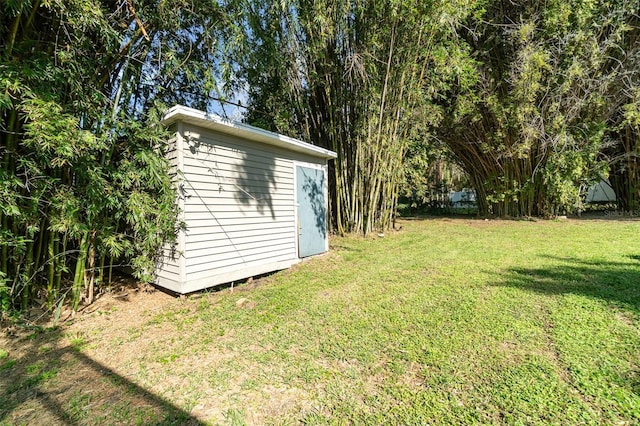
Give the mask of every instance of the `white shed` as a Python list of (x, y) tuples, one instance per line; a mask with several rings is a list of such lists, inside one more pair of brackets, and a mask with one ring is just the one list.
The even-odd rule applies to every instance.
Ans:
[(156, 272), (156, 283), (172, 291), (183, 294), (289, 267), (306, 257), (328, 251), (327, 213), (327, 160), (337, 157), (334, 152), (295, 139), (229, 120), (205, 112), (182, 106), (174, 106), (164, 115), (163, 122), (175, 136), (170, 141), (169, 157), (175, 170), (178, 184), (178, 203), (186, 228), (179, 233), (174, 250), (166, 249), (164, 257)]

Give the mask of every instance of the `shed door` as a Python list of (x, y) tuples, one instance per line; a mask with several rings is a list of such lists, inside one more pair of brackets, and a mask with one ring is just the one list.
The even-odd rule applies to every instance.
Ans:
[(296, 166), (296, 199), (298, 207), (297, 213), (298, 217), (298, 241), (299, 257), (305, 257), (321, 253), (326, 251), (327, 218), (325, 192), (325, 181), (324, 170), (300, 166)]

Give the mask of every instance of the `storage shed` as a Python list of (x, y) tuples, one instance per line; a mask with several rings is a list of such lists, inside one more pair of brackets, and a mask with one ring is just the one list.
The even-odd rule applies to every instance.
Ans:
[(227, 120), (215, 115), (182, 106), (174, 106), (164, 115), (163, 122), (174, 135), (170, 142), (169, 158), (175, 171), (178, 185), (178, 203), (186, 228), (178, 234), (176, 247), (167, 249), (157, 272), (156, 284), (173, 291), (183, 294), (289, 267), (304, 258), (328, 251), (327, 212), (327, 160), (337, 157), (334, 152), (288, 137), (247, 125)]

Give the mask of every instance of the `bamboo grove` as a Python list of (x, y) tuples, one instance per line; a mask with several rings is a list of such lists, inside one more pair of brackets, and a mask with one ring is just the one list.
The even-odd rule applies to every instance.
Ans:
[(97, 290), (110, 284), (113, 266), (128, 267), (142, 280), (150, 280), (162, 244), (173, 239), (178, 226), (174, 191), (163, 149), (168, 137), (157, 123), (164, 103), (182, 102), (201, 107), (215, 91), (212, 71), (221, 13), (216, 5), (202, 2), (64, 0), (3, 0), (1, 4), (0, 37), (0, 155), (2, 162), (0, 173), (0, 300), (3, 312), (37, 303), (54, 310), (68, 300), (75, 311), (81, 302), (91, 303)]
[(609, 174), (623, 209), (636, 210), (640, 184), (637, 162), (638, 114), (638, 6), (629, 2), (537, 1), (416, 2), (412, 1), (245, 1), (238, 4), (248, 40), (237, 50), (238, 66), (249, 89), (249, 101), (258, 113), (248, 113), (248, 121), (287, 133), (293, 133), (338, 152), (333, 177), (333, 223), (338, 232), (370, 232), (390, 225), (399, 193), (416, 193), (415, 188), (399, 187), (415, 180), (416, 174), (429, 174), (442, 160), (442, 153), (462, 168), (476, 192), (481, 215), (510, 216), (549, 216), (579, 210), (586, 186)]
[(580, 189), (606, 175), (608, 168), (622, 208), (637, 209), (638, 186), (637, 149), (634, 144), (638, 137), (637, 115), (639, 86), (638, 61), (639, 7), (628, 2), (564, 1), (486, 2), (486, 9), (480, 18), (473, 17), (458, 32), (469, 52), (470, 74), (453, 86), (445, 106), (444, 121), (437, 131), (468, 175), (477, 193), (480, 213), (501, 216), (547, 216), (576, 211), (581, 207)]
[[(248, 30), (247, 43), (239, 49), (237, 57), (243, 58), (243, 77), (248, 83), (250, 104), (260, 113), (249, 113), (247, 119), (255, 124), (269, 125), (275, 130), (294, 134), (338, 152), (331, 180), (333, 226), (339, 233), (383, 231), (391, 225), (395, 213), (409, 134), (419, 121), (433, 123), (437, 121), (437, 111), (430, 107), (439, 78), (431, 68), (436, 47), (469, 12), (471, 2), (370, 1), (293, 1), (245, 1), (240, 7)], [(270, 112), (267, 120), (262, 111)]]

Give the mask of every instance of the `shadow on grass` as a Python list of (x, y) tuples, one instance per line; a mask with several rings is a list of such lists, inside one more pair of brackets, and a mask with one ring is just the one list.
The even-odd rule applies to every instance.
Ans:
[(414, 214), (402, 214), (397, 217), (397, 221), (419, 221), (442, 220), (483, 220), (486, 218), (481, 217), (474, 213), (464, 214), (466, 213), (443, 213), (439, 214), (435, 213), (423, 213), (419, 212)]
[(547, 256), (556, 265), (540, 268), (512, 268), (503, 285), (530, 290), (545, 294), (576, 294), (600, 299), (640, 314), (640, 255), (631, 255), (619, 261), (587, 261), (581, 259)]
[(330, 244), (330, 251), (340, 251), (357, 253), (361, 253), (365, 251), (363, 248), (355, 247), (351, 246), (351, 245), (336, 241), (332, 241)]
[(117, 372), (87, 356), (76, 346), (58, 346), (62, 336), (58, 330), (39, 332), (20, 338), (11, 338), (10, 343), (4, 348), (5, 358), (0, 361), (0, 424), (61, 424), (68, 425), (91, 424), (198, 425), (204, 424), (172, 403), (146, 390)]

